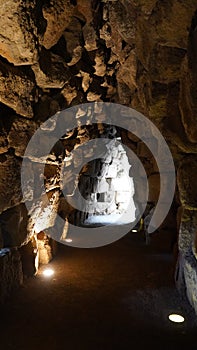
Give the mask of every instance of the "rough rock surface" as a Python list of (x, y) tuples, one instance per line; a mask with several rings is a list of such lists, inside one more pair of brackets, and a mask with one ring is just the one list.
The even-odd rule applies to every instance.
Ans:
[(4, 303), (6, 299), (11, 296), (11, 293), (17, 288), (22, 285), (23, 281), (23, 276), (21, 258), (20, 254), (17, 249), (6, 249), (4, 250), (0, 250), (0, 274), (1, 278), (0, 279), (0, 303)]
[(69, 79), (71, 75), (71, 74), (68, 70), (67, 64), (64, 61), (61, 57), (47, 51), (47, 50), (43, 50), (40, 54), (39, 62), (33, 65), (32, 68), (33, 72), (34, 72), (37, 85), (42, 88), (62, 88)]
[(196, 180), (197, 174), (197, 157), (195, 156), (190, 156), (189, 158), (187, 157), (182, 161), (178, 169), (178, 174), (177, 179), (179, 188), (180, 198), (182, 205), (186, 208), (190, 210), (197, 210), (197, 193), (196, 186), (194, 186)]
[(44, 19), (47, 21), (46, 31), (45, 31), (42, 42), (43, 46), (47, 49), (49, 49), (54, 45), (55, 45), (62, 35), (65, 29), (69, 24), (71, 19), (72, 11), (73, 13), (73, 6), (71, 5), (69, 0), (63, 1), (65, 0), (59, 0), (57, 1), (51, 1), (50, 4), (51, 5), (47, 5), (43, 6), (42, 10)]
[(13, 155), (11, 154), (6, 154), (8, 153), (0, 155), (0, 175), (1, 173), (0, 182), (1, 201), (0, 206), (0, 212), (4, 211), (7, 209), (20, 203), (22, 196), (20, 183), (20, 179), (21, 161)]
[(10, 129), (7, 136), (7, 139), (9, 147), (15, 149), (15, 155), (18, 157), (22, 157), (24, 154), (29, 141), (35, 132), (38, 126), (36, 122), (31, 120), (19, 117), (14, 116), (10, 116), (11, 126), (10, 124)]
[(27, 210), (24, 204), (19, 205), (11, 208), (3, 212), (0, 216), (0, 224), (3, 241), (3, 246), (6, 247), (20, 247), (26, 240), (27, 242), (27, 225), (28, 221)]
[(52, 248), (50, 245), (50, 240), (44, 232), (40, 232), (37, 236), (37, 240), (39, 255), (39, 263), (42, 264), (48, 264), (52, 258)]
[(0, 15), (1, 19), (0, 38), (0, 55), (5, 58), (11, 63), (15, 65), (28, 65), (36, 62), (37, 58), (37, 29), (34, 22), (35, 5), (36, 1), (27, 1), (15, 0), (8, 1), (0, 0)]
[(39, 255), (36, 238), (32, 239), (26, 244), (22, 246), (19, 250), (21, 257), (22, 267), (23, 275), (26, 277), (30, 277), (36, 275), (38, 268), (39, 263), (38, 258)]
[(33, 117), (32, 103), (34, 99), (34, 94), (35, 86), (34, 79), (32, 73), (28, 70), (24, 68), (19, 69), (18, 67), (14, 67), (0, 61), (0, 101), (9, 107), (10, 107), (22, 116), (27, 117)]

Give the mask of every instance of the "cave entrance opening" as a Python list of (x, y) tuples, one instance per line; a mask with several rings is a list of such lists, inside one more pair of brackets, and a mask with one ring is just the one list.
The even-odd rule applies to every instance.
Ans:
[(123, 145), (119, 141), (116, 137), (115, 139), (110, 140), (107, 146), (108, 150), (103, 158), (93, 160), (84, 166), (81, 172), (79, 182), (79, 190), (86, 201), (86, 205), (84, 209), (83, 215), (80, 219), (82, 225), (106, 225), (115, 224), (117, 225), (130, 223), (136, 221), (136, 206), (133, 199), (135, 192), (133, 178), (129, 175), (131, 166), (129, 163), (127, 155)]

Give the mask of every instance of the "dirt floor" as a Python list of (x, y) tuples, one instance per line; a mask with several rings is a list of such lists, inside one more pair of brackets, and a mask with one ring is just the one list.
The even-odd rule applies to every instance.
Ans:
[[(26, 280), (24, 284), (1, 309), (0, 345), (2, 350), (12, 349), (17, 350), (67, 350), (147, 349), (197, 349), (197, 317), (187, 301), (180, 297), (174, 286), (174, 261), (172, 255), (156, 245), (146, 246), (143, 235), (130, 233), (122, 239), (110, 245), (101, 248), (87, 249), (82, 249), (60, 246), (57, 257), (48, 265), (56, 271), (52, 278), (46, 278), (42, 275), (42, 271), (45, 267), (41, 268), (37, 276)], [(182, 313), (185, 318), (185, 324), (173, 324), (168, 319), (168, 315), (173, 312)]]

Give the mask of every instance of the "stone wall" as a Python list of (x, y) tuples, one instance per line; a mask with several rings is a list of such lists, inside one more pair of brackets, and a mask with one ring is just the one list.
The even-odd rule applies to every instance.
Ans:
[(197, 313), (197, 248), (196, 244), (197, 230), (197, 198), (196, 194), (195, 181), (197, 174), (197, 159), (196, 155), (192, 155), (192, 156), (184, 158), (180, 165), (178, 169), (178, 173), (177, 178), (180, 196), (181, 206), (180, 223), (178, 244), (179, 248), (179, 254), (177, 263), (177, 267), (176, 280), (177, 286), (181, 292), (186, 294), (191, 304)]
[[(195, 264), (196, 260), (195, 215), (196, 211), (195, 186), (190, 185), (195, 182), (197, 145), (197, 125), (196, 121), (197, 99), (196, 93), (197, 75), (196, 59), (197, 55), (197, 18), (195, 13), (197, 9), (196, 0), (183, 1), (175, 0), (168, 1), (144, 0), (109, 0), (46, 1), (12, 0), (8, 2), (1, 0), (0, 12), (2, 20), (0, 31), (0, 188), (1, 195), (0, 208), (0, 248), (11, 247), (30, 246), (20, 251), (25, 262), (28, 255), (33, 263), (31, 271), (36, 271), (37, 251), (46, 247), (46, 236), (38, 242), (37, 235), (53, 225), (57, 211), (61, 212), (63, 217), (72, 218), (76, 214), (72, 205), (64, 203), (60, 190), (61, 168), (62, 162), (68, 162), (64, 174), (64, 187), (71, 193), (75, 191), (77, 178), (72, 166), (69, 170), (69, 159), (71, 152), (91, 138), (109, 134), (102, 125), (81, 127), (84, 110), (78, 109), (78, 128), (68, 133), (56, 144), (47, 160), (44, 173), (45, 187), (33, 194), (29, 189), (33, 183), (39, 184), (36, 174), (42, 165), (42, 160), (39, 156), (27, 162), (29, 174), (29, 188), (27, 183), (26, 200), (36, 203), (28, 211), (23, 202), (20, 181), (20, 171), (25, 149), (31, 137), (43, 122), (60, 110), (82, 103), (96, 101), (107, 101), (119, 103), (133, 108), (141, 112), (157, 126), (165, 138), (172, 152), (178, 176), (178, 184), (173, 206), (165, 225), (175, 230), (176, 213), (178, 209), (179, 248), (185, 258), (189, 254), (193, 262), (190, 271), (195, 278), (196, 271)], [(152, 155), (142, 141), (132, 134), (124, 130), (119, 130), (122, 141), (134, 151), (141, 160), (147, 173), (150, 187), (149, 202), (150, 207), (157, 203), (160, 183), (157, 165)], [(196, 305), (191, 297), (194, 285), (187, 282), (189, 299)], [(182, 242), (189, 240), (188, 253), (183, 249)], [(40, 148), (45, 149), (48, 141), (43, 139)], [(185, 267), (184, 273), (186, 282), (189, 269)], [(188, 218), (189, 228), (185, 227), (185, 214)], [(47, 130), (54, 130), (55, 125), (49, 124)], [(75, 164), (80, 160), (80, 153), (75, 158)], [(39, 204), (40, 197), (45, 205), (41, 208)], [(48, 201), (44, 201), (46, 192)]]
[(0, 250), (0, 274), (1, 278), (0, 279), (0, 303), (3, 303), (7, 298), (11, 296), (11, 293), (19, 287), (23, 282), (23, 275), (21, 257), (19, 252), (16, 248), (10, 249), (5, 248), (7, 249)]

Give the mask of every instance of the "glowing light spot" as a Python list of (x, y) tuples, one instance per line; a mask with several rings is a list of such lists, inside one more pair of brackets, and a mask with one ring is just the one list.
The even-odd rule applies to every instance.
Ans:
[(180, 323), (184, 322), (184, 317), (180, 315), (176, 314), (172, 314), (168, 316), (169, 320), (176, 323)]
[(50, 277), (54, 274), (54, 270), (52, 269), (48, 269), (50, 268), (46, 269), (43, 271), (43, 275), (46, 277)]
[(135, 229), (133, 229), (132, 232), (134, 233), (139, 232)]
[(67, 238), (66, 240), (65, 238), (65, 242), (70, 243), (72, 242), (72, 239)]

